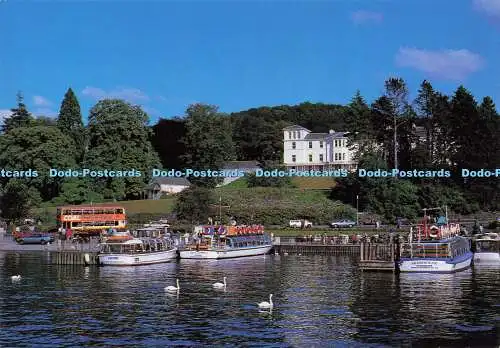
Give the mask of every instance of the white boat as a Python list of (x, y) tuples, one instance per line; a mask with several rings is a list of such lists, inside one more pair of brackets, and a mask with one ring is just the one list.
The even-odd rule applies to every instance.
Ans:
[(476, 264), (500, 264), (500, 237), (498, 233), (486, 233), (477, 236), (473, 238), (474, 262)]
[(417, 232), (415, 235), (412, 227), (409, 237), (409, 242), (402, 245), (399, 259), (397, 265), (400, 272), (446, 273), (452, 273), (464, 270), (470, 267), (472, 262), (473, 254), (470, 250), (470, 241), (460, 235), (460, 224), (449, 224), (446, 218), (434, 225), (428, 224), (427, 216), (424, 216), (424, 220), (423, 224), (417, 226)]
[(177, 248), (173, 246), (172, 241), (162, 238), (155, 238), (143, 239), (130, 237), (126, 238), (110, 240), (100, 244), (100, 250), (98, 257), (100, 265), (111, 266), (123, 266), (144, 265), (168, 262), (177, 258)]
[(197, 232), (197, 239), (186, 245), (179, 253), (181, 259), (221, 259), (245, 257), (268, 254), (272, 248), (272, 242), (270, 236), (264, 233), (262, 226), (206, 226)]

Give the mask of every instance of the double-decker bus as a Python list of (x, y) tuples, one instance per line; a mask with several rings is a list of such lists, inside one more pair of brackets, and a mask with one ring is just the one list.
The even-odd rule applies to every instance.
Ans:
[(125, 209), (121, 206), (111, 205), (88, 206), (80, 205), (75, 206), (62, 206), (57, 208), (57, 225), (66, 229), (71, 229), (74, 234), (98, 234), (102, 231), (110, 228), (117, 229), (124, 229), (127, 225)]

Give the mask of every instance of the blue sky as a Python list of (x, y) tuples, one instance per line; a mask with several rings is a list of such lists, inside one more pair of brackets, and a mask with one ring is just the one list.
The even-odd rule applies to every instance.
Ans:
[(479, 99), (489, 94), (500, 104), (500, 45), (500, 0), (401, 0), (275, 1), (93, 1), (43, 1), (37, 2), (0, 0), (0, 44), (4, 51), (0, 56), (0, 112), (3, 116), (15, 103), (16, 91), (22, 90), (29, 109), (35, 114), (53, 115), (57, 113), (66, 89), (71, 86), (78, 96), (85, 119), (90, 107), (103, 97), (118, 97), (143, 106), (154, 122), (160, 117), (181, 116), (189, 103), (202, 102), (218, 105), (221, 111), (230, 112), (266, 105), (297, 104), (301, 102), (347, 103), (358, 88), (370, 102), (382, 93), (384, 80), (391, 76), (400, 76), (406, 80), (414, 97), (421, 80), (428, 79), (441, 91), (450, 93), (460, 84), (464, 84)]

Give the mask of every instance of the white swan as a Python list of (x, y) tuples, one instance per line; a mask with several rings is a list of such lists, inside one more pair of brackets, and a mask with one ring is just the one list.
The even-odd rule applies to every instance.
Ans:
[(164, 288), (165, 291), (169, 291), (171, 292), (178, 291), (180, 290), (179, 281), (177, 278), (176, 281), (177, 287), (173, 286), (168, 286)]
[(223, 278), (223, 283), (217, 282), (213, 284), (213, 287), (216, 288), (226, 288), (226, 277)]
[(13, 275), (15, 276), (11, 276), (11, 280), (14, 281), (19, 281), (21, 279), (21, 275)]
[(264, 301), (264, 302), (259, 303), (258, 306), (259, 308), (272, 309), (273, 307), (272, 296), (274, 295), (270, 294), (269, 297), (269, 302)]

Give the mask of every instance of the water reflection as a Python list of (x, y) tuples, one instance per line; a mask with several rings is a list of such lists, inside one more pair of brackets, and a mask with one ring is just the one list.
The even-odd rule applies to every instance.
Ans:
[[(498, 339), (500, 278), (497, 270), (473, 270), (453, 275), (401, 275), (357, 272), (356, 262), (348, 257), (295, 256), (279, 257), (271, 256), (248, 259), (203, 261), (191, 260), (139, 267), (78, 267), (43, 265), (43, 254), (0, 254), (0, 346), (82, 345), (185, 346), (253, 345), (258, 347), (273, 346), (370, 346), (433, 345), (442, 336), (441, 344), (462, 346), (468, 337), (490, 343)], [(259, 309), (257, 304), (268, 299), (270, 293), (274, 294), (272, 311)], [(170, 293), (164, 291), (165, 286), (173, 285), (178, 277), (181, 291)], [(212, 284), (227, 276), (227, 289), (214, 289)], [(10, 281), (11, 274), (20, 274), (24, 277), (18, 285)]]
[[(454, 274), (419, 274), (403, 273), (399, 274), (369, 273), (360, 273), (360, 295), (351, 308), (361, 319), (357, 325), (360, 330), (356, 335), (357, 339), (367, 342), (384, 342), (390, 345), (395, 341), (410, 345), (440, 344), (444, 345), (463, 346), (472, 340), (488, 342), (492, 344), (500, 344), (498, 333), (499, 319), (491, 316), (491, 305), (499, 303), (500, 295), (489, 285), (483, 284), (472, 269)], [(498, 287), (500, 283), (498, 277), (487, 272), (481, 276), (489, 280), (496, 278), (495, 286)], [(476, 303), (480, 298), (487, 299), (487, 303)], [(467, 332), (467, 338), (456, 333), (461, 331)], [(383, 308), (372, 305), (375, 303), (384, 303)]]

